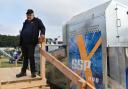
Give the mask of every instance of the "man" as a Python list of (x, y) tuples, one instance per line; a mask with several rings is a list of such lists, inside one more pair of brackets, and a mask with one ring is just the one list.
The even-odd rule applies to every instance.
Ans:
[(27, 18), (24, 23), (23, 26), (23, 27), (20, 34), (20, 44), (23, 56), (24, 57), (23, 64), (22, 68), (20, 73), (16, 75), (17, 78), (21, 77), (26, 76), (26, 71), (28, 67), (28, 62), (30, 62), (31, 76), (32, 78), (36, 77), (35, 61), (34, 56), (35, 47), (38, 43), (38, 38), (40, 33), (40, 39), (39, 41), (40, 43), (45, 40), (45, 28), (41, 20), (37, 18), (34, 17), (34, 11), (32, 9), (28, 9), (26, 14)]

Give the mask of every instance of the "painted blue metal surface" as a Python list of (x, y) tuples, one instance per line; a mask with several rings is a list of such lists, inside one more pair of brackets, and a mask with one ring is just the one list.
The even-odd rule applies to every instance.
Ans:
[[(87, 66), (83, 66), (86, 65), (86, 62), (81, 59), (79, 49), (77, 45), (76, 36), (72, 36), (69, 40), (69, 67), (75, 72), (76, 72), (82, 77), (86, 80), (86, 78), (85, 71)], [(92, 79), (94, 82), (96, 89), (103, 89), (103, 76), (102, 72), (103, 74), (102, 61), (102, 43), (98, 48), (94, 54), (91, 58), (89, 62), (88, 61), (88, 65), (89, 63), (88, 68), (89, 66), (92, 72), (93, 77)], [(87, 54), (89, 54), (94, 47), (97, 42), (101, 36), (101, 32), (100, 31), (98, 32), (90, 32), (86, 34), (82, 34), (84, 40), (83, 40), (86, 46), (85, 49), (86, 47)], [(75, 89), (75, 86), (71, 86), (74, 87), (71, 89)]]

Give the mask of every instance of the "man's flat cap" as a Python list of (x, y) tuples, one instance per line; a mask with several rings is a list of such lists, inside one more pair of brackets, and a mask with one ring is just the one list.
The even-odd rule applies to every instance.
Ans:
[(26, 13), (27, 14), (31, 14), (35, 12), (31, 9), (28, 9)]

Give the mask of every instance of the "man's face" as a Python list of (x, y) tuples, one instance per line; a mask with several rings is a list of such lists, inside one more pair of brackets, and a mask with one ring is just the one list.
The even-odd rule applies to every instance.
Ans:
[(34, 14), (33, 13), (31, 14), (27, 14), (26, 17), (27, 15), (27, 20), (31, 20), (30, 21), (34, 18)]

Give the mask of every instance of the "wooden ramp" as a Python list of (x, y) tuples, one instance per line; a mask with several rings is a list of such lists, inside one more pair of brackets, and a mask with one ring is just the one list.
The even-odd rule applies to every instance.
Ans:
[(49, 89), (51, 88), (47, 87), (46, 80), (41, 80), (43, 79), (39, 76), (38, 76), (35, 78), (31, 78), (31, 76), (30, 71), (27, 71), (27, 76), (20, 78), (16, 78), (16, 74), (20, 72), (21, 68), (20, 67), (16, 67), (14, 68), (0, 68), (0, 89)]

